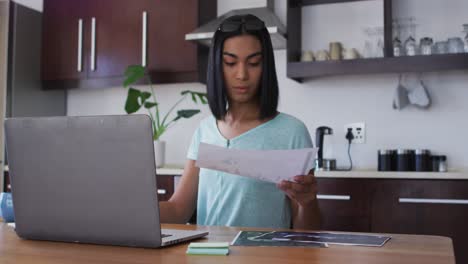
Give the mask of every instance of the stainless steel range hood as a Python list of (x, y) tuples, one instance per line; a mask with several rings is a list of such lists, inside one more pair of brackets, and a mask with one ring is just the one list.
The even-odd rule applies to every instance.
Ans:
[(224, 19), (233, 15), (252, 14), (258, 17), (264, 21), (267, 28), (270, 34), (274, 50), (275, 49), (286, 49), (286, 28), (279, 19), (267, 5), (267, 7), (253, 8), (242, 9), (238, 9), (230, 11), (215, 19), (203, 25), (192, 32), (185, 35), (185, 39), (191, 41), (195, 41), (201, 44), (208, 46), (211, 44), (211, 40), (215, 32), (218, 28), (220, 24)]

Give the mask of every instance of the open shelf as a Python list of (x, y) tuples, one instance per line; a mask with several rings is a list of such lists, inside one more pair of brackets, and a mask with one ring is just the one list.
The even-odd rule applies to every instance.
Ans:
[(287, 76), (299, 82), (305, 79), (309, 79), (327, 76), (340, 75), (363, 74), (392, 73), (421, 72), (427, 72), (468, 69), (468, 53), (423, 55), (395, 57), (393, 56), (392, 31), (392, 6), (393, 0), (383, 0), (383, 10), (384, 40), (384, 57), (380, 58), (371, 58), (350, 60), (301, 62), (299, 60), (302, 50), (301, 44), (302, 10), (302, 6), (337, 3), (345, 3), (361, 1), (372, 1), (370, 0), (288, 0), (288, 16), (287, 29), (288, 33), (287, 48)]
[(288, 77), (300, 82), (304, 79), (335, 75), (365, 74), (390, 73), (425, 72), (464, 69), (468, 68), (468, 53), (463, 53), (459, 54), (422, 55), (414, 56), (409, 56), (382, 58), (360, 59), (348, 60), (304, 62), (288, 62), (287, 73)]
[(296, 0), (295, 3), (297, 5), (301, 6), (314, 5), (323, 4), (340, 3), (344, 3), (360, 1), (369, 1), (367, 0)]

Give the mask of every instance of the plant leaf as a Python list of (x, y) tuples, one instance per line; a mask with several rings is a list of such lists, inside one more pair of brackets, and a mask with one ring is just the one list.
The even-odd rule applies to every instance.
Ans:
[(140, 97), (142, 101), (142, 105), (151, 95), (151, 93), (147, 92), (141, 92)]
[(139, 96), (140, 98), (141, 92), (138, 90), (133, 88), (129, 88), (127, 97), (125, 105), (125, 111), (129, 114), (137, 112), (140, 108), (141, 106), (138, 101)]
[(148, 109), (152, 108), (153, 107), (158, 105), (157, 103), (153, 102), (145, 102), (144, 105), (145, 108)]
[(199, 113), (201, 111), (197, 109), (184, 109), (186, 110), (181, 110), (177, 111), (177, 117), (173, 120), (175, 121), (179, 120), (181, 118), (189, 118)]
[(202, 104), (207, 104), (207, 93), (191, 91), (189, 90), (184, 90), (186, 91), (182, 91), (181, 94), (182, 95), (190, 94), (193, 102), (198, 103), (197, 96)]
[(202, 104), (207, 104), (207, 94), (205, 93), (197, 93), (197, 95), (199, 98)]
[(123, 85), (125, 88), (132, 84), (133, 84), (145, 75), (145, 69), (143, 66), (137, 65), (132, 65), (128, 66), (125, 72), (125, 77), (126, 77), (123, 83)]

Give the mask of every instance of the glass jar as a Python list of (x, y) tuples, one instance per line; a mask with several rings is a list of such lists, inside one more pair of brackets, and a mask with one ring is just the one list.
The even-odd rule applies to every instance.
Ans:
[(447, 164), (446, 157), (445, 155), (441, 155), (440, 157), (439, 155), (439, 172), (447, 172)]
[(445, 41), (438, 41), (437, 43), (436, 41), (434, 48), (435, 46), (435, 53), (438, 54), (446, 54), (448, 51), (447, 42)]
[(433, 39), (428, 37), (425, 37), (420, 40), (420, 49), (421, 55), (430, 55), (432, 54), (433, 44)]
[(462, 39), (458, 37), (448, 38), (448, 52), (454, 54), (459, 53), (463, 53), (464, 49), (464, 44)]

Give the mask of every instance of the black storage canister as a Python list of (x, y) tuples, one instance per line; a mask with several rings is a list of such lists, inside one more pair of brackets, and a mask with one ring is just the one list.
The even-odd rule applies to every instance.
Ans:
[(415, 171), (415, 150), (411, 150), (410, 148), (409, 153), (409, 166), (408, 171)]
[(431, 171), (435, 172), (439, 172), (439, 168), (440, 156), (436, 155), (433, 155), (429, 158), (431, 158)]
[(424, 172), (431, 171), (432, 169), (431, 162), (430, 151), (426, 149), (416, 149), (415, 152), (415, 156), (414, 165), (415, 171)]
[(411, 154), (410, 150), (406, 149), (398, 149), (397, 152), (397, 156), (396, 161), (397, 159), (396, 166), (396, 170), (399, 171), (410, 171), (411, 167), (410, 165), (411, 159)]
[(395, 155), (395, 151), (393, 150), (388, 150), (382, 149), (384, 150), (378, 150), (378, 171), (394, 171), (395, 169), (395, 165), (394, 167), (395, 161), (394, 163)]

